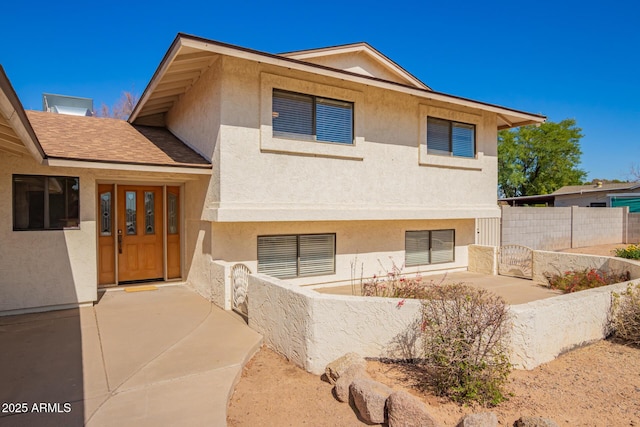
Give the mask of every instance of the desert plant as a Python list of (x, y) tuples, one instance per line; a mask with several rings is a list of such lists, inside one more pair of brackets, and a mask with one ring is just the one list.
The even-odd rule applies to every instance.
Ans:
[(399, 266), (392, 262), (392, 266), (391, 270), (382, 275), (374, 275), (372, 279), (367, 281), (362, 282), (361, 289), (363, 296), (372, 296), (396, 298), (403, 298), (420, 299), (424, 297), (424, 294), (428, 286), (433, 285), (432, 281), (424, 280), (422, 276), (418, 274), (412, 277), (406, 277), (403, 273), (403, 267)]
[(615, 248), (615, 256), (628, 259), (640, 260), (640, 245), (630, 245), (625, 248)]
[(459, 283), (428, 286), (422, 302), (422, 320), (421, 329), (424, 348), (424, 363), (428, 374), (425, 379), (425, 386), (430, 386), (436, 394), (446, 396), (459, 403), (476, 402), (489, 406), (496, 405), (505, 399), (504, 384), (511, 370), (508, 354), (508, 309), (503, 299), (487, 290), (474, 288), (468, 285)]
[(640, 284), (629, 284), (624, 292), (620, 294), (614, 292), (613, 313), (613, 319), (614, 336), (623, 341), (635, 346), (640, 347)]
[(630, 280), (630, 272), (619, 273), (607, 272), (592, 268), (591, 269), (566, 271), (561, 274), (546, 273), (545, 276), (551, 289), (557, 289), (567, 293), (590, 289)]

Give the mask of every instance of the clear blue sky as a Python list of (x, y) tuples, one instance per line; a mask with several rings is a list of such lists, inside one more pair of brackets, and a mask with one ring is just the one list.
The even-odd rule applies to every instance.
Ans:
[(447, 2), (439, 1), (389, 2), (334, 0), (321, 2), (223, 1), (113, 1), (103, 2), (79, 1), (9, 2), (2, 7), (0, 60), (26, 109), (41, 109), (41, 94), (45, 92), (93, 98), (96, 110), (103, 103), (112, 106), (126, 89), (140, 95), (178, 31), (272, 53), (362, 41), (366, 41), (438, 91), (545, 115), (553, 122), (574, 117), (584, 132), (582, 166), (591, 178), (626, 179), (631, 163), (640, 163), (640, 3), (633, 1), (612, 2), (545, 0), (534, 2)]

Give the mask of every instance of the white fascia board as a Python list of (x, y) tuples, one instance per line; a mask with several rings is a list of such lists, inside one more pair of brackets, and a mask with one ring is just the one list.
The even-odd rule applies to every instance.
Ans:
[(212, 175), (212, 168), (196, 168), (177, 166), (165, 166), (136, 164), (114, 163), (95, 161), (90, 161), (63, 159), (49, 158), (45, 160), (44, 164), (53, 167), (74, 167), (88, 169), (100, 169), (145, 172), (181, 174), (204, 175)]

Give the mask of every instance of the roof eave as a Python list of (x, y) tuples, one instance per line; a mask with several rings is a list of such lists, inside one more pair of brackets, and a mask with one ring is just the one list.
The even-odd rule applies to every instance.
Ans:
[(0, 110), (31, 155), (37, 162), (42, 163), (47, 157), (27, 117), (24, 109), (11, 83), (2, 66), (0, 64)]
[(215, 53), (287, 68), (326, 76), (405, 93), (419, 97), (494, 112), (501, 115), (506, 124), (500, 127), (504, 129), (531, 124), (537, 124), (546, 122), (546, 116), (526, 112), (457, 96), (420, 88), (391, 81), (290, 58), (258, 51), (251, 49), (206, 39), (196, 36), (179, 33), (156, 70), (129, 119), (130, 124), (134, 122), (140, 113), (153, 90), (159, 83), (177, 53), (182, 46), (209, 51)]
[(101, 169), (129, 171), (148, 172), (175, 173), (194, 175), (212, 175), (212, 165), (196, 165), (180, 164), (170, 165), (164, 164), (142, 163), (114, 161), (64, 157), (59, 157), (49, 156), (44, 162), (45, 165), (57, 167), (74, 167), (92, 169)]

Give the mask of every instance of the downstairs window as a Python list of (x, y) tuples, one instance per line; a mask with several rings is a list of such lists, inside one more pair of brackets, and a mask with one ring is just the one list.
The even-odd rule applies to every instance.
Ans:
[(258, 272), (279, 278), (289, 278), (330, 274), (335, 273), (335, 234), (312, 234), (308, 235), (292, 235), (258, 236)]
[(452, 229), (444, 230), (408, 231), (405, 234), (405, 266), (414, 266), (452, 262), (454, 261), (454, 253), (455, 231)]

